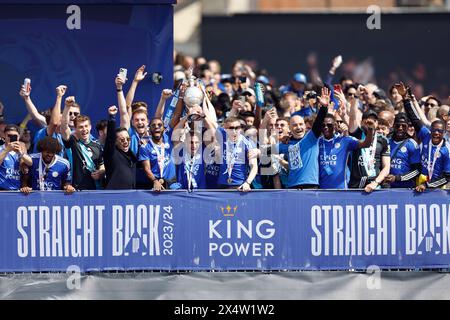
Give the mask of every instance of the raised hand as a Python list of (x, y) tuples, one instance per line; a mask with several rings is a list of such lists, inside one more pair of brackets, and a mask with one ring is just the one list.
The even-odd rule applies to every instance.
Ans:
[(27, 88), (23, 85), (22, 84), (21, 89), (19, 93), (21, 97), (22, 96), (24, 98), (28, 98), (30, 96), (31, 92), (31, 86), (27, 86), (29, 87)]
[(122, 90), (124, 83), (125, 85), (126, 80), (124, 80), (121, 76), (117, 75), (117, 77), (115, 79), (116, 88), (119, 90)]
[(146, 65), (142, 65), (136, 72), (135, 74), (134, 81), (140, 82), (140, 81), (144, 80), (147, 75), (147, 72), (145, 72)]
[(245, 105), (241, 100), (237, 99), (235, 99), (232, 104), (232, 109), (234, 109), (238, 112), (240, 112), (240, 111), (245, 109)]
[(65, 95), (67, 88), (67, 86), (63, 85), (61, 85), (57, 87), (56, 90), (57, 97), (61, 97), (61, 98)]
[(66, 98), (65, 101), (65, 105), (66, 107), (70, 107), (74, 105), (75, 103), (75, 98), (74, 96), (70, 96)]
[(330, 101), (330, 91), (327, 87), (323, 87), (322, 90), (321, 95), (318, 99), (321, 105), (327, 107), (329, 105)]
[(403, 97), (405, 97), (407, 94), (407, 87), (403, 84), (405, 83), (402, 82), (394, 84), (394, 88), (397, 89), (398, 93)]
[(108, 109), (108, 114), (111, 115), (116, 115), (118, 111), (118, 108), (115, 106), (110, 106)]
[(375, 121), (373, 119), (369, 118), (367, 118), (366, 121), (366, 126), (370, 129), (375, 130), (376, 128)]
[(173, 94), (172, 90), (170, 89), (166, 89), (162, 90), (161, 94), (161, 98), (165, 100), (166, 100), (172, 96)]
[(341, 66), (342, 61), (342, 57), (343, 56), (339, 55), (335, 57), (332, 62), (332, 67), (335, 69), (339, 68), (340, 64)]

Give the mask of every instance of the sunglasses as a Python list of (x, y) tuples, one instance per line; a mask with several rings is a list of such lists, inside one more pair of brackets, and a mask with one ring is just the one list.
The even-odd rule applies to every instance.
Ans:
[(119, 141), (121, 143), (130, 142), (131, 140), (131, 138), (129, 137), (125, 138), (120, 138)]
[(393, 125), (395, 126), (393, 127), (398, 128), (408, 128), (408, 124), (404, 123), (397, 123)]
[(437, 132), (442, 134), (443, 132), (444, 134), (444, 130), (442, 129), (438, 129), (434, 128), (434, 130), (432, 127), (431, 132), (432, 133)]
[(229, 130), (237, 130), (241, 129), (241, 126), (238, 126), (234, 127), (228, 127)]
[(77, 112), (70, 112), (69, 110), (69, 115), (72, 116), (77, 116), (81, 113)]

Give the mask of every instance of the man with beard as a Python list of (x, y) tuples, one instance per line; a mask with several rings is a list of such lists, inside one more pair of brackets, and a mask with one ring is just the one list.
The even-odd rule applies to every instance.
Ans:
[(63, 190), (70, 194), (76, 190), (71, 184), (70, 165), (68, 161), (58, 155), (62, 148), (58, 141), (54, 138), (50, 137), (46, 137), (38, 142), (37, 149), (39, 153), (30, 155), (32, 159), (32, 164), (29, 171), (28, 178), (30, 179), (24, 179), (20, 191), (27, 195), (34, 190), (46, 191), (49, 190)]
[[(369, 148), (353, 150), (351, 161), (351, 172), (349, 188), (355, 188), (364, 189), (365, 192), (369, 193), (376, 189), (380, 188), (380, 185), (389, 173), (390, 169), (390, 151), (389, 144), (386, 138), (376, 132)], [(362, 122), (356, 119), (357, 107), (354, 98), (351, 104), (349, 125), (350, 135), (358, 139), (361, 139), (368, 134), (368, 124), (374, 121), (377, 128), (378, 126), (378, 116), (376, 112), (369, 110), (362, 115)]]
[(126, 189), (134, 189), (136, 186), (136, 170), (137, 158), (130, 149), (130, 142), (131, 140), (127, 129), (123, 127), (116, 128), (116, 121), (115, 117), (118, 111), (117, 106), (112, 106), (108, 109), (109, 119), (107, 126), (107, 132), (104, 149), (104, 158), (106, 174), (106, 185), (105, 189), (109, 190)]
[(407, 133), (409, 124), (407, 115), (404, 113), (399, 113), (395, 116), (393, 133), (392, 138), (389, 140), (391, 153), (391, 163), (390, 174), (385, 178), (384, 182), (389, 183), (392, 188), (411, 188), (415, 187), (415, 179), (420, 173), (421, 166), (420, 163), (420, 150), (418, 144), (413, 139), (409, 138)]
[(324, 119), (327, 113), (330, 100), (330, 92), (325, 86), (322, 90), (322, 94), (318, 99), (321, 105), (318, 113), (311, 130), (305, 134), (306, 125), (303, 118), (299, 115), (295, 115), (290, 118), (290, 130), (292, 135), (287, 143), (278, 144), (279, 149), (279, 153), (288, 155), (289, 170), (288, 181), (288, 188), (303, 189), (317, 189), (319, 185), (319, 172), (318, 161), (319, 151), (318, 140), (322, 132), (322, 127)]
[(154, 191), (159, 192), (169, 187), (176, 179), (175, 165), (172, 156), (172, 152), (173, 146), (170, 137), (170, 132), (166, 134), (162, 120), (158, 118), (153, 118), (150, 124), (150, 131), (151, 137), (146, 145), (141, 147), (139, 151), (139, 161), (141, 161), (145, 172), (148, 178), (152, 182)]
[(61, 127), (61, 132), (64, 144), (66, 149), (70, 149), (72, 154), (73, 180), (73, 186), (79, 190), (90, 190), (101, 189), (105, 171), (102, 154), (102, 147), (96, 142), (91, 140), (91, 134), (90, 133), (92, 128), (90, 118), (84, 115), (79, 115), (74, 119), (75, 130), (72, 135), (69, 125), (69, 110), (74, 101), (73, 97), (66, 98), (66, 105), (63, 112)]
[(442, 120), (436, 120), (431, 123), (431, 130), (425, 126), (416, 113), (412, 106), (410, 88), (406, 88), (402, 82), (394, 86), (403, 99), (403, 103), (407, 114), (413, 125), (422, 144), (421, 159), (421, 171), (420, 182), (415, 191), (422, 192), (427, 188), (437, 188), (445, 186), (450, 180), (450, 168), (449, 147), (444, 140), (445, 124)]
[(319, 185), (320, 189), (347, 189), (347, 175), (346, 177), (347, 162), (348, 158), (352, 151), (363, 148), (369, 147), (372, 143), (375, 129), (375, 123), (372, 119), (368, 119), (367, 124), (368, 129), (364, 141), (350, 136), (343, 136), (335, 133), (336, 124), (333, 115), (327, 114), (323, 123), (323, 128), (322, 130), (323, 136), (319, 138)]

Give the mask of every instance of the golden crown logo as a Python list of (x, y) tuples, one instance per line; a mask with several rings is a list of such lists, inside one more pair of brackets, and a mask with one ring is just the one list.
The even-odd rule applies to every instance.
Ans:
[[(238, 206), (236, 206), (233, 208), (228, 204), (226, 207), (221, 207), (221, 211), (224, 216), (227, 217), (234, 217), (238, 208)], [(233, 209), (233, 211), (231, 210)]]

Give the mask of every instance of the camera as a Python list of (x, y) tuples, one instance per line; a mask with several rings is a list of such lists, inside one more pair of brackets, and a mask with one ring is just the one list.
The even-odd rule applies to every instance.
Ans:
[(156, 84), (160, 84), (163, 78), (163, 76), (158, 72), (153, 72), (151, 76), (152, 82)]
[(312, 91), (308, 93), (306, 97), (308, 99), (313, 99), (317, 98), (317, 93), (314, 91)]

